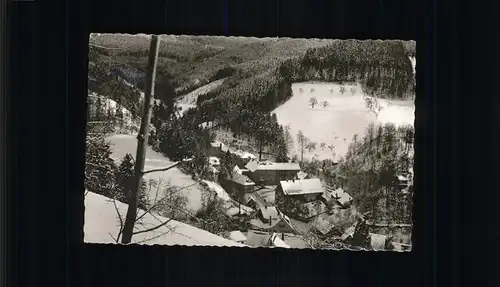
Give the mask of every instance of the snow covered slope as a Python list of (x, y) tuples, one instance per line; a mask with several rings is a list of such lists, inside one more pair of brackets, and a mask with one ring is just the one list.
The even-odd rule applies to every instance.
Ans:
[[(188, 197), (187, 207), (191, 212), (195, 212), (201, 208), (201, 198), (203, 186), (192, 179), (191, 176), (183, 173), (179, 168), (175, 167), (167, 171), (149, 173), (145, 175), (145, 179), (163, 180), (162, 187), (173, 186), (180, 188), (183, 188), (181, 192)], [(111, 147), (113, 151), (112, 157), (118, 164), (127, 153), (130, 153), (135, 159), (137, 144), (136, 135), (125, 135), (117, 134), (107, 138), (112, 145)], [(148, 146), (147, 148), (145, 166), (145, 170), (157, 169), (166, 167), (174, 163), (161, 154), (153, 150)], [(148, 195), (150, 199), (155, 198), (156, 190), (151, 190), (151, 194)]]
[[(246, 246), (197, 228), (177, 221), (172, 220), (167, 224), (155, 230), (134, 235), (132, 239), (132, 243), (138, 243), (152, 245), (156, 244), (165, 245), (210, 246), (231, 246), (242, 247)], [(90, 192), (85, 196), (85, 212), (84, 241), (88, 243), (115, 243), (112, 237), (116, 237), (119, 230), (119, 219), (113, 203), (109, 198)], [(142, 225), (136, 227), (137, 231), (148, 229), (157, 226), (168, 219), (147, 214), (141, 219)], [(117, 208), (123, 219), (127, 211), (128, 206), (121, 202), (116, 202)], [(142, 215), (144, 211), (140, 210), (138, 216)]]
[[(290, 132), (294, 138), (295, 147), (291, 154), (300, 154), (296, 140), (296, 135), (300, 129), (306, 137), (317, 143), (317, 150), (310, 152), (305, 151), (304, 158), (313, 158), (316, 154), (318, 159), (332, 158), (332, 153), (329, 148), (321, 149), (319, 144), (323, 141), (327, 145), (335, 145), (336, 157), (343, 156), (347, 152), (348, 146), (355, 133), (361, 138), (364, 134), (365, 128), (372, 122), (379, 124), (389, 122), (399, 125), (413, 125), (415, 107), (413, 101), (377, 100), (382, 109), (377, 116), (366, 107), (365, 101), (360, 87), (351, 85), (345, 85), (345, 94), (339, 93), (340, 85), (332, 83), (296, 83), (292, 85), (293, 96), (285, 103), (274, 110), (280, 124), (290, 126)], [(318, 102), (313, 109), (309, 104), (310, 97), (315, 97)], [(323, 107), (322, 101), (327, 101), (329, 106)], [(356, 92), (352, 95), (351, 88), (355, 88)]]
[(182, 109), (181, 113), (186, 110), (193, 107), (196, 107), (196, 103), (199, 95), (207, 93), (221, 85), (223, 83), (224, 79), (219, 79), (201, 87), (200, 87), (189, 93), (180, 97), (176, 104), (177, 106), (182, 108)]

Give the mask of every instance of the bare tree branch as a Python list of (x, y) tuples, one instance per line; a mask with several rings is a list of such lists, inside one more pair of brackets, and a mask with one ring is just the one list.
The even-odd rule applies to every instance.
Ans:
[(117, 236), (117, 242), (119, 241), (123, 230), (123, 219), (120, 213), (116, 204), (116, 199), (114, 198), (112, 199), (114, 207), (119, 219), (120, 223), (120, 227), (119, 232)]
[(142, 173), (145, 174), (152, 173), (153, 172), (166, 171), (175, 167), (181, 163), (183, 162), (181, 161), (174, 163), (173, 164), (169, 166), (164, 168), (156, 169), (145, 171)]
[(176, 190), (175, 193), (171, 193), (157, 201), (150, 206), (141, 216), (137, 217), (136, 222), (141, 219), (148, 213), (150, 214), (153, 209), (157, 207), (159, 203), (163, 202), (171, 197), (176, 193), (182, 190), (193, 186), (198, 183), (200, 182), (198, 181), (190, 185), (186, 186), (185, 186)]
[(135, 232), (133, 232), (133, 235), (135, 235), (147, 232), (153, 231), (161, 227), (166, 225), (167, 224), (174, 219), (171, 218), (166, 221), (154, 227), (147, 229)]

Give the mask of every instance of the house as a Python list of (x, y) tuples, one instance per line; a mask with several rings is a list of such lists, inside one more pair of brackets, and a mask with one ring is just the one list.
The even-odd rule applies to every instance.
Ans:
[(309, 175), (306, 173), (302, 171), (299, 171), (297, 174), (297, 179), (301, 180), (309, 178)]
[(219, 168), (220, 166), (220, 160), (219, 158), (214, 156), (210, 156), (209, 158), (209, 162), (210, 166), (212, 166), (216, 168)]
[(256, 183), (262, 185), (277, 185), (279, 181), (289, 179), (295, 178), (300, 170), (299, 164), (295, 163), (286, 163), (264, 162), (259, 162), (255, 160), (250, 160), (245, 166), (246, 169), (248, 169), (248, 176)]
[[(330, 192), (333, 199), (337, 201), (338, 204), (344, 208), (346, 208), (350, 206), (353, 200), (353, 198), (341, 188), (338, 188)], [(327, 187), (327, 191), (332, 189), (328, 188)]]
[(255, 187), (255, 183), (247, 176), (238, 173), (233, 171), (232, 176), (221, 180), (221, 184), (224, 189), (235, 199), (240, 203), (247, 204), (246, 200), (245, 195), (254, 191)]
[(369, 233), (370, 237), (370, 244), (372, 249), (375, 250), (385, 250), (386, 248), (386, 241), (387, 237), (384, 235)]
[(223, 152), (222, 151), (223, 144), (219, 142), (212, 142), (209, 147), (207, 152), (210, 157), (221, 157)]
[(398, 175), (396, 180), (394, 184), (399, 189), (397, 190), (401, 191), (408, 188), (411, 184), (410, 183), (410, 175)]
[(241, 231), (237, 230), (235, 231), (233, 231), (229, 232), (228, 237), (229, 239), (242, 244), (247, 240), (247, 238)]
[(320, 235), (325, 236), (329, 235), (332, 231), (334, 229), (334, 225), (329, 222), (329, 221), (325, 219), (321, 216), (320, 216), (316, 218), (312, 225), (313, 229), (320, 233)]
[[(299, 233), (297, 229), (293, 224), (291, 219), (273, 206), (271, 207), (267, 207), (261, 215), (254, 219), (250, 220), (250, 224), (255, 228), (260, 230), (269, 232), (286, 233), (292, 233), (294, 234)], [(265, 216), (271, 219), (265, 222), (261, 219)]]
[(253, 247), (270, 247), (270, 240), (272, 235), (267, 232), (257, 231), (253, 230), (249, 230), (246, 237), (247, 237), (245, 244), (246, 245)]
[(280, 181), (277, 187), (276, 192), (276, 196), (285, 196), (294, 198), (299, 200), (303, 202), (310, 202), (318, 200), (321, 200), (321, 196), (323, 195), (324, 191), (323, 187), (319, 179), (316, 178), (314, 179), (294, 180)]
[(288, 248), (292, 248), (284, 242), (284, 234), (280, 234), (251, 230), (247, 234), (247, 239), (245, 242), (246, 245), (254, 247), (269, 247)]

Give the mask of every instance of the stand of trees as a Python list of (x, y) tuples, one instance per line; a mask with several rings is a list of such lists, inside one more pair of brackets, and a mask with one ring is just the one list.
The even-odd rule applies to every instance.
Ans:
[[(86, 143), (85, 185), (86, 190), (114, 199), (125, 202), (129, 195), (133, 187), (134, 167), (134, 158), (129, 154), (125, 155), (118, 167), (111, 157), (111, 149), (109, 144), (103, 136), (88, 136)], [(143, 184), (142, 192), (139, 195), (139, 208), (145, 209), (149, 204), (146, 194), (146, 184)]]
[[(392, 123), (376, 127), (372, 124), (366, 130), (364, 137), (360, 139), (353, 139), (346, 156), (339, 164), (335, 176), (340, 180), (344, 188), (355, 200), (357, 206), (361, 212), (371, 212), (372, 217), (380, 221), (391, 220), (401, 223), (410, 221), (411, 215), (407, 206), (411, 206), (411, 196), (403, 197), (399, 193), (401, 188), (396, 185), (398, 175), (410, 175), (409, 171), (413, 164), (413, 146), (414, 130), (412, 126), (395, 127)], [(405, 198), (404, 200), (392, 200), (396, 197)], [(395, 206), (389, 206), (391, 201)], [(381, 203), (386, 203), (382, 207)]]

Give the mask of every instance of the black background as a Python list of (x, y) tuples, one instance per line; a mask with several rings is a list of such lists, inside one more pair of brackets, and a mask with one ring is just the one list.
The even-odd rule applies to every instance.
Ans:
[[(5, 198), (3, 209), (8, 215), (3, 236), (7, 235), (7, 273), (10, 286), (154, 286), (384, 286), (500, 286), (494, 283), (498, 255), (500, 225), (494, 221), (499, 202), (491, 196), (498, 197), (499, 129), (497, 78), (495, 47), (486, 38), (495, 34), (495, 26), (487, 17), (496, 15), (494, 7), (471, 2), (462, 7), (458, 2), (432, 1), (287, 1), (283, 0), (239, 1), (235, 0), (199, 1), (74, 1), (19, 2), (8, 4), (8, 64), (7, 68), (8, 92), (2, 105), (7, 117), (3, 119), (5, 173), (2, 180)], [(128, 246), (83, 244), (84, 119), (85, 115), (87, 48), (89, 32), (141, 33), (273, 37), (385, 39), (417, 40), (417, 44), (416, 181), (414, 244), (412, 253), (370, 252), (339, 252), (202, 247)]]

